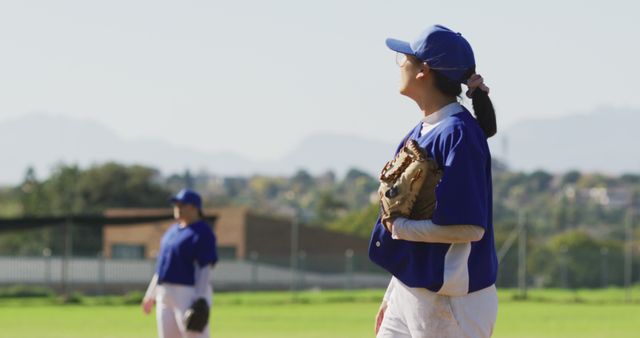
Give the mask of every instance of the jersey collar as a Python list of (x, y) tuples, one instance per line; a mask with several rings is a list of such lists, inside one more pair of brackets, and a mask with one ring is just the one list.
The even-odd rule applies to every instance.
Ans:
[(464, 110), (462, 106), (457, 102), (453, 102), (443, 107), (439, 110), (429, 115), (422, 118), (422, 122), (429, 125), (437, 124), (439, 122), (450, 116), (460, 112)]

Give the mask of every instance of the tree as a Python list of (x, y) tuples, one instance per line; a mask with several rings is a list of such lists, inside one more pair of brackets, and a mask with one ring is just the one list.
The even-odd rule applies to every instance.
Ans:
[(378, 188), (379, 183), (377, 179), (375, 179), (366, 173), (357, 169), (350, 169), (347, 173), (343, 181), (336, 187), (336, 193), (341, 200), (345, 201), (351, 210), (357, 210), (367, 206), (371, 203), (371, 194), (375, 192)]
[(581, 173), (578, 171), (574, 170), (568, 172), (562, 176), (561, 183), (564, 185), (571, 184), (575, 184), (579, 181), (581, 177)]
[(539, 170), (534, 172), (530, 175), (529, 180), (532, 191), (537, 192), (543, 192), (547, 190), (553, 178), (553, 176), (546, 172)]
[(364, 178), (366, 179), (370, 178), (370, 175), (369, 175), (365, 172), (358, 169), (352, 168), (350, 169), (349, 169), (345, 177), (344, 182), (346, 184), (348, 184), (357, 180), (360, 178)]
[[(607, 274), (609, 283), (620, 285), (622, 281), (622, 246), (617, 242), (597, 240), (582, 230), (573, 230), (553, 237), (545, 244), (537, 248), (532, 254), (528, 263), (529, 271), (545, 281), (544, 286), (568, 287), (572, 288), (583, 287), (601, 287), (603, 282), (603, 274)], [(603, 258), (604, 251), (607, 257)]]
[(185, 170), (184, 179), (184, 187), (188, 189), (194, 189), (195, 187), (195, 180), (189, 169), (187, 169)]
[(27, 215), (36, 215), (39, 213), (43, 212), (46, 207), (45, 204), (45, 198), (42, 187), (36, 176), (35, 168), (29, 166), (25, 172), (25, 176), (18, 189), (20, 202), (22, 206), (22, 212)]
[(347, 207), (346, 203), (338, 199), (329, 191), (321, 191), (317, 199), (316, 207), (315, 208), (316, 220), (321, 223), (325, 223), (330, 222), (334, 220), (339, 216), (341, 212), (346, 211)]
[[(144, 166), (126, 166), (114, 163), (108, 163), (83, 170), (76, 165), (58, 165), (48, 179), (38, 182), (33, 169), (28, 169), (20, 189), (22, 207), (24, 216), (64, 216), (78, 214), (99, 214), (108, 208), (127, 207), (168, 207), (168, 199), (171, 193), (161, 185), (158, 171)], [(59, 227), (47, 227), (49, 228), (17, 232), (13, 234), (3, 235), (3, 240), (0, 244), (0, 251), (9, 252), (21, 252), (25, 254), (41, 254), (43, 248), (51, 248), (53, 254), (60, 254), (62, 249), (63, 234)], [(82, 241), (74, 241), (73, 252), (77, 254), (95, 255), (100, 249), (102, 244), (102, 229), (98, 227), (87, 227), (80, 224), (73, 226), (72, 237)]]
[(328, 228), (339, 231), (356, 235), (367, 239), (370, 237), (372, 229), (375, 223), (379, 213), (379, 204), (370, 204), (364, 208), (354, 211), (335, 221), (329, 224)]

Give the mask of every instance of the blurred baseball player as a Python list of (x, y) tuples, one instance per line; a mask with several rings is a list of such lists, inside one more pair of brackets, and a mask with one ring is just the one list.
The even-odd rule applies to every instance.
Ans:
[(171, 199), (174, 209), (174, 217), (179, 221), (170, 226), (162, 238), (157, 259), (156, 271), (150, 283), (142, 303), (143, 310), (146, 314), (150, 313), (155, 303), (156, 309), (158, 333), (160, 338), (209, 337), (209, 327), (208, 323), (209, 309), (212, 303), (212, 290), (209, 281), (211, 267), (218, 261), (216, 249), (216, 238), (211, 228), (203, 219), (201, 198), (195, 191), (184, 189)]

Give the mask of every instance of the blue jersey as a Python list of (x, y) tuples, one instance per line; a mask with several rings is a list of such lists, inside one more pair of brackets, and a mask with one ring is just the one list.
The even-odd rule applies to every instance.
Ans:
[(157, 260), (156, 271), (159, 283), (168, 283), (188, 285), (195, 285), (195, 266), (196, 262), (201, 267), (209, 264), (213, 264), (217, 262), (216, 237), (208, 224), (203, 221), (198, 221), (188, 226), (181, 228), (179, 224), (173, 224), (166, 232), (161, 241), (159, 254)]
[[(406, 136), (417, 141), (430, 157), (435, 159), (443, 172), (441, 180), (436, 187), (436, 206), (431, 221), (437, 225), (475, 225), (483, 227), (485, 231), (483, 238), (478, 242), (455, 244), (414, 242), (402, 240), (394, 240), (378, 219), (374, 227), (369, 248), (369, 255), (371, 260), (385, 269), (409, 287), (420, 287), (450, 295), (461, 295), (488, 287), (495, 283), (497, 274), (497, 259), (494, 242), (492, 219), (492, 192), (491, 159), (486, 137), (476, 120), (465, 108), (461, 106), (462, 111), (446, 118), (424, 135), (420, 136), (421, 122)], [(404, 139), (398, 149), (404, 144)]]

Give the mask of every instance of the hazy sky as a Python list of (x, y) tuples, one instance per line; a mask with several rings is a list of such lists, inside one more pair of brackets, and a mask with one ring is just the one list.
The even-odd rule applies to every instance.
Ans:
[(411, 40), (427, 25), (440, 23), (462, 33), (471, 43), (476, 53), (477, 68), (491, 88), (500, 127), (506, 127), (524, 119), (588, 112), (600, 106), (640, 108), (640, 87), (639, 6), (637, 1), (320, 1), (86, 1), (0, 1), (0, 121), (37, 111), (95, 120), (111, 128), (124, 137), (161, 139), (203, 150), (228, 150), (259, 159), (273, 158), (285, 153), (308, 134), (326, 131), (348, 133), (391, 142), (397, 141), (421, 116), (415, 105), (397, 93), (398, 72), (393, 53), (383, 45), (387, 36)]

